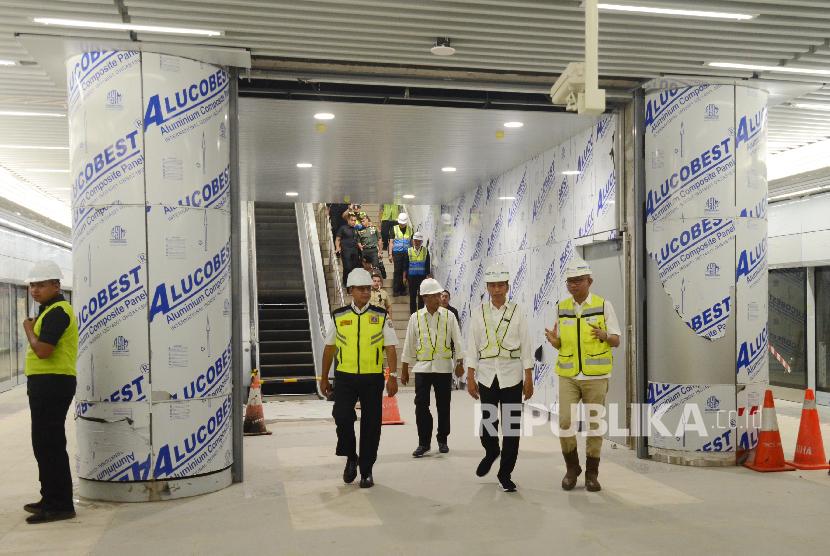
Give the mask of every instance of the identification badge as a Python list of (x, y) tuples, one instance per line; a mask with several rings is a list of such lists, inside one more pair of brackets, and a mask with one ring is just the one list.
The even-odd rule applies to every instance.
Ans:
[(560, 326), (575, 326), (575, 321), (571, 320), (567, 320), (563, 321), (559, 321)]
[(341, 325), (347, 326), (345, 325), (350, 325), (352, 324), (352, 320), (342, 320), (341, 323)]
[(371, 316), (370, 318), (370, 322), (371, 324), (375, 324), (379, 323), (379, 317), (377, 316)]

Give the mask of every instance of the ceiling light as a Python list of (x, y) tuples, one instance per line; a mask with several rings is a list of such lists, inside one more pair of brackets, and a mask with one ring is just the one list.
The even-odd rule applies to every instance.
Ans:
[(512, 121), (504, 123), (504, 127), (507, 128), (520, 128), (524, 126), (523, 122), (515, 121)]
[(577, 170), (568, 170), (562, 172), (562, 175), (580, 175), (581, 172)]
[(441, 170), (443, 172), (455, 172), (457, 169), (454, 167), (448, 166), (446, 167), (442, 167)]
[(29, 169), (26, 169), (22, 172), (28, 172), (49, 173), (67, 173), (67, 174), (71, 171), (67, 169), (50, 169), (33, 168)]
[(224, 32), (220, 31), (202, 29), (147, 25), (140, 25), (129, 23), (115, 23), (98, 21), (80, 20), (56, 18), (43, 18), (39, 17), (32, 20), (36, 23), (68, 27), (129, 31), (152, 33), (160, 33), (173, 34), (206, 36), (211, 37), (222, 36)]
[(298, 196), (298, 192), (297, 192), (289, 191), (291, 192), (286, 192), (285, 195), (290, 197), (294, 197)]
[(26, 145), (10, 144), (0, 144), (0, 148), (15, 149), (25, 149), (48, 150), (69, 150), (69, 147), (55, 146)]
[(325, 112), (322, 112), (314, 114), (314, 118), (318, 120), (331, 120), (335, 118), (335, 115), (331, 113)]
[(646, 6), (642, 6), (600, 3), (596, 6), (601, 10), (641, 13), (648, 13), (662, 15), (684, 16), (693, 17), (721, 19), (746, 20), (755, 18), (758, 14), (751, 14), (695, 10), (677, 9)]
[(807, 110), (830, 111), (830, 104), (806, 103), (792, 103), (790, 106), (795, 108)]
[(296, 166), (298, 168), (311, 168), (314, 166), (310, 163), (297, 163)]
[(772, 66), (723, 62), (709, 62), (705, 64), (711, 67), (733, 69), (737, 69), (755, 71), (778, 72), (783, 73), (808, 74), (813, 75), (830, 75), (830, 70), (826, 70), (805, 68), (800, 68), (785, 66)]
[(448, 56), (452, 55), (456, 52), (455, 48), (451, 47), (449, 37), (437, 37), (434, 46), (430, 50), (432, 54), (440, 56)]
[(501, 200), (515, 200), (516, 197), (512, 196), (502, 196), (497, 199)]
[(410, 194), (406, 194), (402, 196), (404, 200), (405, 199), (414, 199), (415, 197), (415, 195)]
[(28, 111), (8, 110), (0, 110), (0, 116), (13, 116), (36, 117), (64, 117), (67, 115), (63, 113), (49, 112), (32, 112)]
[(11, 60), (0, 59), (0, 66), (12, 66), (16, 65), (16, 62)]

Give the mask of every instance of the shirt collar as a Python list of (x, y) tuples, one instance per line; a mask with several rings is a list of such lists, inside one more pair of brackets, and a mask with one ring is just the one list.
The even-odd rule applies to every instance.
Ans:
[[(586, 298), (582, 303), (578, 303), (575, 299), (573, 301), (575, 305), (582, 306), (586, 304), (590, 304), (592, 301), (592, 295), (589, 291), (589, 293)], [(573, 299), (573, 295), (572, 298)]]
[(500, 307), (502, 308), (496, 308), (494, 304), (493, 305), (492, 300), (489, 301), (489, 302), (491, 309), (492, 310), (498, 312), (506, 309), (509, 303), (509, 301), (505, 301), (505, 303)]
[(41, 304), (38, 311), (42, 312), (51, 305), (61, 301), (65, 301), (65, 297), (60, 293), (59, 293), (51, 299), (45, 303)]
[(368, 310), (370, 304), (368, 302), (362, 309), (358, 309), (356, 305), (352, 301), (351, 306), (352, 310), (359, 315), (363, 313), (367, 310)]

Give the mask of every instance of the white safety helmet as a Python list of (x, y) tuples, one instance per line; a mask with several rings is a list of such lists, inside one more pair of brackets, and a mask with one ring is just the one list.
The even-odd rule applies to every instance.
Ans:
[(27, 283), (40, 282), (50, 280), (62, 280), (63, 276), (62, 272), (56, 263), (50, 260), (42, 260), (35, 263), (31, 269), (27, 278)]
[(593, 275), (590, 267), (584, 260), (575, 257), (567, 266), (565, 270), (565, 279), (589, 275), (587, 276)]
[(409, 222), (409, 217), (407, 213), (403, 212), (400, 212), (398, 216), (397, 223), (403, 225), (407, 225)]
[(424, 241), (423, 240), (423, 236), (422, 232), (418, 231), (419, 232), (415, 232), (412, 238), (414, 240)]
[(347, 288), (355, 286), (372, 286), (373, 284), (371, 274), (363, 268), (355, 268), (348, 275), (346, 284)]
[(510, 278), (510, 273), (503, 263), (497, 263), (488, 267), (485, 272), (484, 277), (486, 283), (501, 282), (507, 282)]
[(420, 288), (420, 295), (424, 295), (439, 294), (445, 290), (443, 288), (437, 280), (432, 278), (427, 278), (422, 281)]

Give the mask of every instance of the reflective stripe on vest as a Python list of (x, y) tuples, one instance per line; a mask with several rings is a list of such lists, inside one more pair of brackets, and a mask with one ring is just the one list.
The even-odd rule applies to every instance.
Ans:
[(610, 344), (593, 337), (591, 333), (592, 325), (606, 331), (607, 327), (604, 314), (605, 299), (592, 293), (590, 301), (585, 304), (579, 318), (577, 315), (573, 298), (569, 298), (558, 303), (560, 347), (555, 371), (559, 376), (573, 377), (581, 373), (590, 376), (606, 375), (611, 373), (613, 360)]
[(409, 261), (408, 274), (411, 276), (422, 276), (426, 275), (426, 269), (427, 249), (422, 246), (418, 251), (413, 247), (408, 248), (408, 255)]
[(69, 316), (69, 324), (49, 357), (42, 359), (37, 356), (31, 346), (27, 347), (25, 362), (25, 375), (55, 374), (76, 376), (76, 364), (78, 349), (78, 341), (79, 335), (76, 317), (70, 304), (66, 301), (58, 301), (47, 307), (38, 317), (33, 328), (35, 335), (39, 336), (42, 328), (43, 319), (50, 311), (60, 308)]
[(449, 313), (447, 309), (439, 307), (437, 315), (436, 334), (436, 338), (434, 342), (433, 341), (431, 332), (425, 318), (426, 308), (422, 309), (416, 312), (416, 318), (419, 334), (419, 342), (416, 348), (416, 357), (417, 361), (432, 361), (438, 359), (447, 360), (452, 358), (452, 349), (448, 326), (449, 318)]
[(372, 306), (359, 315), (349, 306), (335, 311), (332, 316), (335, 324), (335, 344), (337, 348), (336, 365), (336, 371), (356, 374), (382, 373), (384, 339), (383, 329), (386, 319), (386, 312), (376, 307)]
[(479, 351), (479, 359), (503, 358), (518, 359), (521, 357), (520, 346), (503, 346), (503, 342), (508, 332), (512, 319), (517, 307), (515, 304), (507, 303), (501, 319), (493, 330), (488, 323), (492, 323), (492, 311), (490, 303), (482, 304), (482, 312), (487, 340), (487, 345)]
[(409, 248), (411, 244), (411, 239), (414, 233), (411, 227), (407, 226), (403, 232), (397, 224), (394, 228), (393, 249), (393, 253), (405, 253)]

